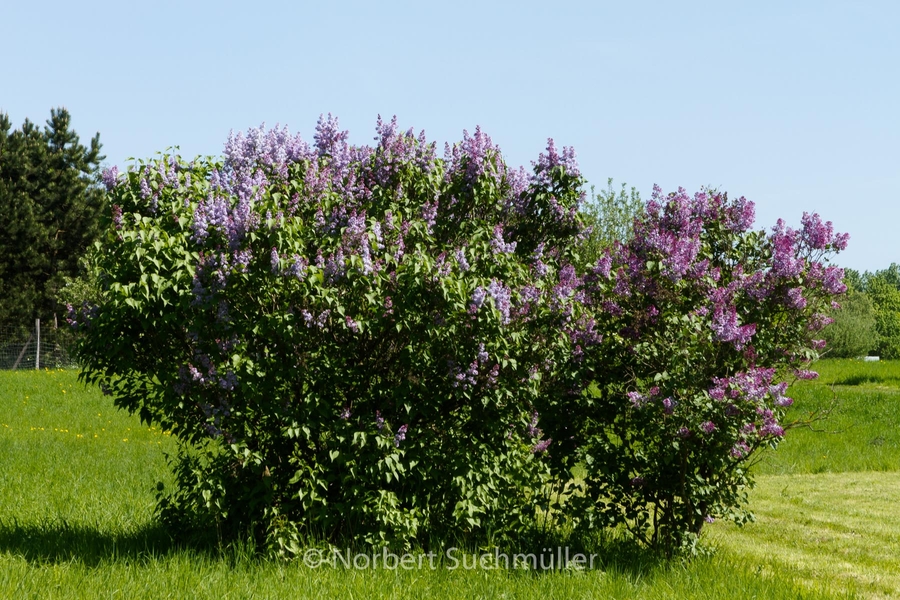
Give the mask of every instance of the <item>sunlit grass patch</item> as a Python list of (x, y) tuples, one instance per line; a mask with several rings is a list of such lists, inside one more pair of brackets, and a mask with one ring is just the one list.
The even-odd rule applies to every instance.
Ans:
[(827, 579), (867, 597), (893, 598), (900, 594), (900, 514), (897, 508), (900, 497), (900, 472), (867, 472), (863, 473), (827, 473), (815, 475), (789, 475), (760, 477), (756, 489), (751, 493), (750, 503), (758, 521), (741, 528), (730, 525), (716, 525), (711, 528), (709, 542), (762, 567), (762, 572), (790, 573), (812, 587)]
[(122, 524), (146, 521), (152, 514), (156, 481), (169, 481), (163, 451), (174, 451), (174, 439), (155, 428), (151, 428), (114, 407), (111, 400), (94, 387), (87, 388), (77, 381), (77, 371), (0, 372), (0, 399), (3, 424), (0, 428), (0, 453), (3, 463), (0, 473), (0, 518), (5, 520), (12, 516), (21, 521), (62, 520), (72, 524), (90, 523), (107, 516)]
[(891, 360), (868, 362), (859, 360), (839, 359), (826, 359), (819, 361), (815, 364), (815, 369), (820, 375), (818, 381), (827, 385), (844, 385), (848, 386), (869, 385), (882, 385), (896, 388), (900, 387), (900, 360)]
[[(872, 363), (850, 360), (819, 361), (814, 367), (821, 374), (818, 380), (797, 382), (787, 392), (796, 401), (787, 416), (788, 420), (806, 420), (812, 414), (825, 418), (812, 422), (809, 427), (789, 430), (785, 439), (775, 452), (766, 453), (756, 472), (762, 474), (815, 473), (853, 471), (896, 471), (900, 470), (900, 382), (896, 386), (883, 384), (893, 380), (894, 374), (900, 377), (900, 361), (887, 361)], [(882, 383), (862, 385), (839, 385), (834, 382), (867, 373), (877, 375)]]
[[(113, 408), (110, 398), (77, 382), (76, 372), (0, 373), (0, 598), (201, 598), (372, 597), (471, 598), (784, 598), (893, 597), (900, 593), (900, 521), (895, 506), (900, 494), (900, 472), (872, 472), (873, 466), (895, 471), (894, 429), (900, 429), (892, 408), (898, 396), (890, 387), (858, 386), (840, 393), (844, 403), (821, 427), (837, 433), (790, 431), (786, 443), (759, 468), (758, 488), (751, 493), (750, 509), (758, 514), (758, 522), (741, 529), (719, 523), (710, 526), (704, 544), (720, 548), (714, 556), (668, 564), (640, 559), (614, 546), (606, 547), (597, 570), (548, 573), (441, 569), (433, 571), (310, 569), (300, 562), (286, 563), (243, 555), (236, 549), (179, 547), (152, 519), (157, 481), (170, 482), (163, 452), (175, 450), (172, 438)], [(831, 401), (831, 390), (821, 379), (792, 388), (798, 408)], [(806, 474), (823, 464), (834, 470), (870, 472)], [(882, 445), (869, 444), (870, 437), (884, 436)]]

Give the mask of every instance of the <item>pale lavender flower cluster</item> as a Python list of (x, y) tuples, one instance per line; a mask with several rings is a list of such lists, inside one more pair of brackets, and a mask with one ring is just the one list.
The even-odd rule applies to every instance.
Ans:
[[(350, 253), (355, 253), (359, 255), (362, 261), (361, 274), (370, 275), (375, 271), (376, 266), (372, 259), (372, 249), (366, 221), (366, 214), (365, 210), (358, 212), (354, 209), (347, 218), (343, 236), (343, 243), (335, 255), (337, 257), (338, 252), (342, 258), (345, 250)], [(334, 272), (342, 272), (339, 267)]]
[(667, 397), (662, 400), (663, 409), (665, 414), (669, 415), (673, 414), (675, 407), (677, 403), (673, 398)]
[(334, 253), (330, 255), (324, 265), (324, 274), (326, 281), (332, 284), (341, 279), (346, 275), (346, 270), (345, 257), (343, 247), (339, 247)]
[(647, 403), (649, 399), (648, 397), (636, 391), (630, 391), (626, 393), (628, 399), (634, 407), (639, 409), (644, 407)]
[[(204, 245), (212, 232), (216, 232), (224, 238), (230, 249), (235, 250), (239, 249), (246, 235), (257, 228), (260, 222), (260, 216), (253, 211), (253, 206), (261, 191), (257, 189), (249, 195), (241, 192), (238, 197), (238, 201), (234, 206), (227, 196), (222, 195), (219, 190), (212, 190), (207, 198), (199, 202), (194, 212), (194, 217), (192, 225), (192, 240), (199, 245)], [(215, 173), (212, 178), (217, 179)]]
[(473, 292), (470, 302), (469, 312), (473, 314), (477, 312), (483, 305), (487, 297), (487, 291), (482, 286), (478, 286)]
[(752, 226), (755, 220), (755, 204), (742, 196), (732, 205), (726, 208), (726, 226), (731, 230), (735, 232), (741, 232), (748, 231)]
[(483, 343), (479, 343), (477, 356), (477, 360), (481, 363), (486, 363), (489, 359), (489, 355), (485, 348), (485, 344)]
[[(404, 133), (399, 133), (396, 115), (389, 123), (385, 123), (379, 114), (376, 127), (377, 134), (375, 139), (378, 143), (378, 150), (375, 154), (375, 160), (371, 167), (369, 174), (379, 185), (385, 188), (397, 187), (394, 178), (404, 164), (413, 163), (427, 172), (433, 170), (435, 154), (435, 143), (427, 144), (423, 130), (417, 138), (411, 129)], [(354, 159), (361, 163), (367, 162), (359, 158), (365, 158), (372, 150), (360, 150), (360, 156)]]
[(808, 326), (809, 330), (813, 332), (817, 332), (821, 330), (828, 325), (834, 322), (834, 319), (826, 315), (819, 313), (813, 315)]
[(823, 223), (820, 216), (817, 213), (809, 214), (805, 212), (801, 218), (802, 229), (799, 235), (808, 248), (815, 250), (824, 250), (829, 248), (833, 248), (837, 250), (845, 250), (849, 239), (849, 234), (834, 234), (833, 227), (831, 220)]
[(157, 170), (162, 187), (178, 188), (180, 182), (177, 175), (178, 169), (178, 162), (174, 156), (169, 156), (165, 162), (159, 162)]
[(104, 169), (101, 174), (102, 181), (108, 192), (111, 191), (120, 183), (118, 169), (117, 165), (112, 167)]
[(259, 128), (250, 128), (246, 134), (230, 132), (224, 148), (225, 164), (228, 170), (235, 173), (238, 178), (255, 170), (261, 165), (271, 168), (283, 176), (289, 163), (302, 160), (310, 155), (310, 148), (299, 135), (291, 136), (287, 127), (279, 128), (277, 124), (273, 129), (266, 130), (264, 122)]
[(252, 259), (253, 254), (251, 249), (245, 249), (234, 253), (233, 262), (234, 265), (239, 272), (246, 273), (248, 270), (250, 262)]
[(715, 305), (710, 325), (716, 340), (723, 342), (732, 342), (736, 348), (740, 349), (749, 342), (752, 337), (756, 332), (756, 324), (740, 325), (738, 320), (736, 308), (734, 305), (729, 306)]
[(195, 352), (193, 361), (183, 365), (179, 369), (179, 379), (175, 384), (175, 392), (184, 397), (192, 387), (197, 387), (218, 390), (215, 395), (219, 404), (218, 409), (206, 404), (206, 410), (211, 411), (204, 415), (208, 418), (213, 414), (223, 416), (230, 416), (230, 411), (226, 397), (221, 392), (230, 392), (238, 386), (238, 378), (232, 369), (226, 369), (224, 374), (220, 374), (209, 355), (202, 352)]
[(549, 271), (549, 267), (543, 261), (544, 255), (545, 243), (541, 242), (537, 246), (532, 254), (533, 268), (538, 277), (545, 277)]
[(533, 446), (530, 451), (534, 454), (541, 453), (545, 452), (549, 447), (552, 442), (552, 438), (550, 438), (540, 441)]
[(462, 390), (470, 389), (476, 385), (479, 372), (479, 366), (477, 361), (472, 361), (464, 372), (454, 361), (447, 361), (451, 376), (451, 384), (453, 388), (458, 388)]
[(121, 207), (117, 204), (113, 204), (111, 208), (112, 218), (113, 225), (116, 230), (121, 230), (123, 225), (123, 212)]
[(328, 113), (327, 117), (320, 115), (318, 120), (314, 137), (315, 148), (320, 157), (329, 156), (337, 161), (337, 169), (345, 165), (343, 160), (349, 161), (348, 151), (349, 147), (347, 140), (349, 136), (349, 132), (345, 130), (341, 132), (337, 117), (333, 117), (331, 113)]
[(807, 305), (807, 301), (803, 294), (803, 289), (794, 287), (796, 288), (791, 288), (787, 291), (788, 305), (795, 309), (804, 309)]
[(316, 316), (310, 311), (306, 309), (301, 309), (300, 313), (307, 328), (314, 328), (323, 329), (327, 323), (331, 313), (331, 309), (327, 309), (321, 312)]
[(732, 418), (748, 414), (740, 405), (752, 407), (752, 420), (744, 425), (741, 430), (741, 439), (736, 443), (740, 456), (732, 452), (733, 457), (739, 458), (747, 454), (747, 441), (751, 437), (783, 437), (784, 429), (779, 423), (773, 410), (767, 406), (768, 402), (779, 408), (785, 408), (794, 403), (792, 399), (784, 395), (788, 386), (786, 382), (772, 383), (776, 372), (774, 368), (753, 368), (729, 377), (713, 379), (713, 387), (708, 390), (710, 397), (721, 402), (727, 402), (725, 413), (727, 417)]
[(568, 317), (571, 313), (572, 307), (568, 304), (571, 299), (580, 300), (576, 293), (582, 283), (582, 279), (577, 276), (574, 266), (567, 264), (560, 269), (558, 274), (559, 280), (552, 290), (551, 294), (552, 306), (557, 309), (562, 309)]
[(426, 226), (427, 233), (431, 234), (437, 218), (439, 205), (438, 200), (436, 198), (431, 202), (426, 202), (422, 208), (422, 218)]
[(533, 411), (531, 420), (526, 428), (527, 435), (531, 438), (537, 438), (541, 437), (543, 433), (541, 429), (537, 427), (539, 420), (539, 414), (537, 411)]
[(741, 459), (747, 456), (751, 451), (750, 446), (744, 440), (740, 440), (735, 443), (730, 452), (731, 457), (737, 459)]
[(146, 199), (150, 198), (153, 194), (151, 188), (146, 178), (142, 178), (139, 185), (140, 189), (140, 192), (142, 199)]
[(507, 169), (507, 182), (510, 188), (508, 195), (506, 197), (506, 203), (504, 207), (506, 211), (521, 215), (527, 213), (526, 204), (526, 191), (529, 184), (530, 178), (523, 166), (513, 169)]
[(508, 324), (511, 319), (510, 312), (512, 307), (511, 300), (511, 290), (498, 280), (494, 279), (489, 285), (486, 292), (493, 302), (495, 308), (500, 312), (502, 324)]
[(772, 238), (774, 251), (772, 272), (774, 276), (786, 279), (790, 279), (799, 276), (803, 269), (804, 265), (803, 259), (797, 256), (798, 236), (796, 231), (786, 226), (783, 220), (779, 219), (773, 229)]
[[(635, 233), (635, 249), (637, 253), (634, 260), (647, 255), (659, 256), (663, 275), (674, 281), (680, 280), (691, 272), (700, 248), (700, 236), (703, 229), (703, 216), (710, 212), (710, 202), (708, 196), (702, 192), (690, 197), (682, 187), (677, 192), (666, 197), (659, 186), (654, 186), (652, 197), (647, 206), (647, 214), (653, 219), (637, 223)], [(632, 261), (631, 270), (641, 266), (636, 262)]]
[(461, 271), (464, 272), (468, 271), (471, 267), (466, 257), (464, 249), (457, 249), (455, 253), (455, 257)]
[(301, 281), (305, 278), (306, 273), (308, 266), (308, 262), (306, 258), (294, 253), (290, 266), (286, 270), (285, 274), (293, 277)]
[(463, 130), (463, 141), (453, 146), (445, 145), (444, 161), (448, 166), (446, 171), (448, 180), (455, 173), (464, 167), (466, 181), (472, 183), (485, 174), (492, 176), (499, 185), (506, 174), (503, 161), (493, 161), (492, 158), (502, 156), (499, 147), (495, 146), (489, 136), (481, 131), (480, 126), (477, 125), (474, 136), (470, 136), (467, 130)]
[(824, 289), (828, 292), (835, 295), (845, 293), (848, 287), (843, 282), (844, 274), (844, 270), (838, 267), (830, 266), (825, 269), (823, 280)]
[(394, 437), (394, 443), (395, 447), (399, 448), (401, 442), (405, 440), (408, 429), (408, 425), (404, 424), (399, 428)]
[(516, 251), (517, 242), (513, 241), (508, 243), (504, 241), (503, 229), (504, 231), (503, 225), (499, 224), (494, 227), (493, 236), (491, 243), (492, 249), (494, 254), (501, 254), (505, 253), (510, 254)]
[(533, 163), (535, 170), (534, 178), (540, 185), (546, 185), (550, 183), (550, 172), (555, 168), (561, 166), (566, 174), (571, 177), (580, 177), (581, 175), (578, 165), (575, 150), (571, 147), (563, 147), (562, 155), (559, 153), (552, 138), (548, 138), (546, 150), (546, 154), (542, 153), (539, 156), (537, 162)]
[(91, 323), (99, 314), (99, 307), (90, 303), (87, 301), (83, 301), (80, 307), (76, 308), (70, 303), (66, 303), (67, 315), (66, 319), (67, 323), (73, 330), (78, 331), (90, 327)]
[(271, 272), (275, 274), (281, 274), (281, 262), (279, 254), (276, 247), (272, 247), (270, 254)]
[(218, 253), (200, 253), (200, 259), (194, 274), (192, 292), (195, 297), (194, 302), (198, 304), (210, 300), (218, 293), (224, 290), (227, 285), (233, 266), (229, 257), (225, 252)]

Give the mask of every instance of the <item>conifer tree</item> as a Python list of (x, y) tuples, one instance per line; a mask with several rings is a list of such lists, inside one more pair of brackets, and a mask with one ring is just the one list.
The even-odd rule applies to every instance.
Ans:
[(71, 120), (67, 109), (54, 109), (43, 131), (26, 118), (21, 128), (13, 130), (8, 115), (0, 113), (0, 322), (24, 324), (36, 317), (50, 319), (62, 314), (57, 295), (65, 277), (77, 276), (79, 259), (96, 236), (98, 218), (105, 201), (105, 194), (100, 184), (99, 171), (101, 162), (99, 133), (86, 148), (70, 125)]

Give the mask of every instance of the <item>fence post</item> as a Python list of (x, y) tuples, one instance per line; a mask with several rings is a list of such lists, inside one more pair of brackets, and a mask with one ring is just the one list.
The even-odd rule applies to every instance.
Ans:
[(35, 368), (36, 370), (40, 370), (40, 351), (41, 347), (40, 340), (40, 320), (38, 317), (35, 322), (36, 340)]

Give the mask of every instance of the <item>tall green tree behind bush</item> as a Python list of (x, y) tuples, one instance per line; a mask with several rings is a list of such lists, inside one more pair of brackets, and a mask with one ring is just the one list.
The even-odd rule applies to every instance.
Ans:
[(824, 355), (833, 358), (854, 358), (866, 355), (876, 350), (879, 345), (875, 307), (867, 294), (850, 287), (847, 296), (840, 302), (841, 308), (831, 310), (829, 315), (835, 321), (823, 330), (823, 336), (827, 343)]
[(101, 162), (99, 134), (94, 135), (88, 147), (81, 144), (78, 135), (70, 128), (71, 120), (68, 110), (62, 108), (53, 110), (43, 130), (27, 119), (20, 129), (12, 129), (8, 115), (0, 113), (0, 322), (25, 324), (35, 317), (50, 319), (61, 313), (57, 295), (66, 277), (74, 277), (78, 272), (78, 260), (97, 236), (99, 215), (104, 206), (105, 194), (100, 183), (99, 171)]
[[(836, 322), (826, 332), (826, 339), (830, 334), (837, 341), (850, 334), (850, 329), (854, 328), (858, 330), (853, 334), (859, 338), (868, 337), (869, 341), (867, 351), (888, 359), (900, 358), (900, 264), (892, 263), (889, 267), (873, 272), (866, 271), (861, 273), (851, 269), (846, 269), (844, 283), (851, 289), (868, 300), (861, 300), (853, 294), (843, 304), (845, 309), (832, 312)], [(874, 334), (866, 329), (866, 319), (858, 320), (866, 310), (866, 301), (870, 304), (875, 326)], [(830, 356), (848, 356), (837, 346), (833, 348), (829, 340)]]
[(880, 271), (868, 278), (866, 283), (867, 293), (874, 306), (876, 328), (878, 335), (878, 340), (876, 350), (878, 355), (887, 359), (900, 358), (900, 290), (892, 281), (890, 277), (884, 275)]
[(633, 187), (626, 189), (624, 182), (618, 192), (613, 186), (613, 181), (611, 177), (607, 183), (607, 189), (596, 192), (592, 186), (590, 199), (582, 209), (582, 215), (589, 232), (583, 246), (588, 262), (596, 262), (606, 249), (610, 248), (617, 242), (626, 243), (631, 238), (634, 219), (640, 215), (643, 209), (643, 202), (638, 191)]

